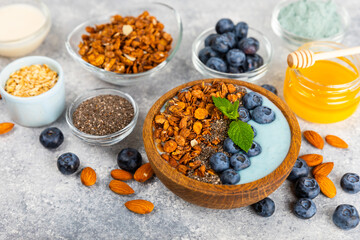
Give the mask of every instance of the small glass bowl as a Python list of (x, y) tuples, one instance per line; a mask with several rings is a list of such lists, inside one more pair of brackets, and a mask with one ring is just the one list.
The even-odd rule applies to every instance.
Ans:
[(254, 37), (259, 41), (260, 47), (257, 53), (263, 58), (264, 64), (255, 70), (243, 73), (226, 73), (217, 71), (210, 68), (200, 61), (198, 55), (201, 49), (205, 47), (204, 40), (205, 42), (206, 37), (215, 32), (214, 28), (210, 28), (201, 33), (194, 41), (192, 48), (192, 60), (193, 64), (198, 71), (205, 77), (220, 78), (227, 78), (241, 80), (249, 82), (253, 82), (259, 79), (265, 75), (268, 70), (268, 66), (271, 61), (272, 57), (272, 47), (270, 41), (260, 32), (250, 27), (249, 26), (248, 35), (250, 37)]
[(1, 0), (0, 7), (3, 7), (8, 5), (17, 4), (27, 4), (37, 8), (42, 12), (45, 18), (44, 24), (36, 31), (30, 35), (23, 38), (11, 41), (0, 41), (0, 55), (7, 57), (17, 57), (24, 56), (38, 48), (46, 37), (50, 30), (51, 26), (51, 19), (50, 12), (46, 5), (40, 0)]
[[(151, 76), (163, 69), (170, 61), (173, 58), (179, 47), (182, 39), (182, 22), (180, 16), (174, 8), (162, 3), (147, 3), (135, 4), (131, 2), (130, 5), (126, 5), (122, 4), (113, 14), (107, 14), (107, 17), (102, 16), (85, 22), (77, 26), (68, 36), (65, 44), (67, 50), (72, 57), (74, 59), (81, 64), (81, 66), (102, 80), (116, 85), (125, 86), (134, 85), (145, 80), (149, 81)], [(86, 26), (93, 26), (97, 24), (107, 23), (110, 22), (110, 17), (117, 14), (124, 16), (139, 16), (143, 11), (147, 11), (164, 25), (164, 31), (170, 34), (173, 38), (172, 47), (166, 60), (161, 63), (153, 69), (144, 72), (133, 74), (122, 74), (116, 73), (99, 68), (83, 60), (78, 52), (78, 45), (82, 40), (81, 36), (88, 33), (84, 30)]]
[[(98, 88), (100, 89), (95, 89), (88, 91), (84, 94), (76, 98), (67, 109), (66, 114), (66, 121), (68, 124), (74, 135), (81, 139), (85, 142), (92, 145), (104, 146), (108, 146), (113, 145), (121, 141), (129, 135), (134, 129), (136, 125), (139, 113), (139, 109), (137, 104), (132, 97), (128, 94), (115, 89)], [(94, 97), (98, 96), (100, 95), (116, 95), (124, 98), (129, 101), (132, 105), (134, 109), (134, 117), (130, 123), (124, 128), (114, 133), (102, 136), (92, 135), (83, 132), (76, 128), (73, 123), (73, 117), (72, 119), (73, 114), (80, 104), (85, 101)]]
[(344, 7), (337, 4), (339, 17), (341, 18), (343, 28), (340, 31), (340, 32), (331, 37), (322, 39), (308, 38), (302, 37), (294, 34), (284, 29), (281, 25), (278, 20), (278, 16), (281, 10), (288, 5), (299, 0), (283, 0), (276, 5), (274, 9), (272, 14), (271, 25), (274, 32), (277, 36), (281, 38), (285, 45), (289, 50), (294, 51), (304, 44), (308, 42), (317, 41), (331, 41), (340, 43), (343, 40), (350, 23), (350, 18), (348, 13)]

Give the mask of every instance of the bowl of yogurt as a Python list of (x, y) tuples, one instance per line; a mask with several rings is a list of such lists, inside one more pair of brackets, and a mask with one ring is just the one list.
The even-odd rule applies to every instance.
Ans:
[(0, 3), (0, 55), (7, 57), (18, 57), (23, 56), (33, 51), (38, 48), (46, 37), (51, 27), (51, 20), (50, 13), (46, 5), (41, 0), (2, 0)]

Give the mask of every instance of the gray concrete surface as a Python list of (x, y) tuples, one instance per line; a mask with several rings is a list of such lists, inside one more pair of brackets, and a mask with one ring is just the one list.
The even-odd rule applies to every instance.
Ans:
[[(346, 194), (340, 187), (340, 179), (345, 172), (356, 172), (360, 174), (359, 144), (360, 138), (360, 129), (359, 124), (360, 108), (351, 118), (339, 123), (326, 125), (312, 124), (299, 119), (302, 130), (313, 129), (324, 135), (331, 133), (343, 137), (350, 145), (348, 150), (335, 149), (327, 145), (320, 151), (303, 142), (300, 154), (315, 153), (323, 154), (325, 161), (335, 161), (334, 169), (330, 176), (339, 191), (333, 200), (321, 195), (314, 199), (319, 211), (311, 220), (302, 220), (295, 217), (291, 211), (291, 206), (295, 199), (289, 182), (285, 182), (271, 197), (276, 203), (276, 212), (271, 218), (262, 218), (255, 215), (250, 207), (230, 210), (216, 210), (199, 207), (183, 201), (171, 192), (156, 178), (145, 184), (129, 182), (136, 192), (135, 196), (123, 197), (112, 193), (108, 188), (111, 170), (116, 167), (116, 154), (124, 147), (138, 148), (147, 162), (142, 141), (142, 127), (144, 119), (150, 107), (160, 96), (173, 87), (191, 80), (203, 78), (194, 68), (191, 61), (191, 45), (194, 38), (204, 29), (214, 25), (219, 18), (228, 17), (236, 21), (245, 20), (252, 26), (264, 32), (270, 39), (274, 47), (274, 58), (268, 74), (257, 83), (271, 83), (281, 91), (286, 67), (285, 60), (287, 52), (270, 28), (271, 12), (278, 0), (261, 1), (257, 0), (229, 1), (185, 0), (181, 1), (165, 1), (178, 10), (182, 17), (184, 26), (184, 36), (180, 49), (168, 67), (160, 74), (141, 85), (120, 88), (133, 96), (140, 106), (140, 117), (135, 131), (120, 144), (106, 148), (89, 146), (71, 134), (63, 116), (52, 125), (60, 128), (65, 133), (65, 142), (59, 149), (52, 151), (43, 148), (38, 141), (38, 137), (43, 128), (25, 128), (17, 125), (11, 133), (0, 136), (0, 239), (330, 239), (360, 239), (360, 226), (350, 231), (339, 230), (332, 222), (331, 217), (337, 205), (343, 203), (353, 204), (360, 210), (360, 193), (356, 195)], [(104, 87), (117, 87), (98, 80), (74, 63), (66, 51), (64, 44), (67, 34), (77, 25), (90, 17), (108, 12), (136, 1), (96, 1), (46, 0), (52, 14), (53, 25), (49, 35), (41, 47), (31, 54), (52, 57), (61, 63), (65, 72), (68, 105), (80, 93), (89, 89)], [(82, 186), (78, 175), (64, 176), (57, 170), (56, 161), (58, 155), (70, 151), (75, 153), (81, 158), (81, 167), (90, 166), (95, 169), (98, 175), (98, 180), (95, 186), (89, 188)], [(355, 0), (337, 1), (347, 8), (351, 16), (352, 24), (344, 42), (352, 46), (360, 45), (360, 2)], [(151, 214), (142, 216), (131, 213), (123, 205), (126, 201), (135, 198), (142, 198), (152, 201), (156, 207)], [(4, 102), (0, 100), (0, 122), (11, 121), (5, 109)], [(14, 59), (0, 58), (0, 69)]]

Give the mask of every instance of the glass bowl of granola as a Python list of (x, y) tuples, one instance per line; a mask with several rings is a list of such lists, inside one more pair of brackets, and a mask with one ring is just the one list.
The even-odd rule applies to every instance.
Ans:
[(127, 86), (136, 84), (141, 81), (147, 80), (152, 76), (162, 70), (171, 60), (175, 55), (180, 45), (182, 38), (182, 24), (180, 16), (174, 8), (162, 3), (146, 3), (138, 4), (128, 3), (132, 5), (123, 5), (113, 13), (89, 20), (77, 26), (68, 36), (65, 44), (68, 52), (81, 66), (96, 76), (104, 81), (117, 85)]
[(146, 153), (154, 171), (159, 179), (174, 193), (189, 202), (205, 207), (221, 209), (235, 208), (250, 205), (268, 196), (280, 186), (289, 174), (298, 156), (301, 140), (300, 128), (295, 116), (283, 101), (271, 92), (251, 83), (229, 79), (205, 79), (187, 83), (172, 89), (164, 95), (152, 106), (145, 120), (143, 128), (143, 136)]

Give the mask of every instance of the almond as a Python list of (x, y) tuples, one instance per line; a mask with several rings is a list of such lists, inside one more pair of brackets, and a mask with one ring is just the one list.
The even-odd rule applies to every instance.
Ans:
[(146, 214), (151, 213), (154, 207), (153, 203), (150, 202), (145, 200), (137, 199), (139, 200), (132, 200), (125, 203), (126, 208), (127, 208), (131, 211), (140, 214)]
[(127, 183), (117, 180), (112, 180), (109, 185), (109, 188), (114, 192), (121, 195), (129, 195), (134, 193), (134, 191)]
[(315, 147), (321, 149), (323, 149), (324, 144), (324, 140), (323, 139), (317, 132), (309, 130), (310, 131), (304, 131), (303, 134), (306, 140)]
[(4, 123), (0, 123), (0, 134), (4, 134), (8, 132), (13, 129), (14, 125), (13, 123), (6, 122)]
[(115, 169), (111, 171), (111, 175), (113, 179), (124, 181), (131, 180), (133, 177), (132, 173), (129, 172), (121, 169)]
[(82, 170), (80, 178), (82, 183), (86, 186), (90, 186), (95, 184), (97, 178), (96, 173), (91, 167), (87, 167)]
[(303, 159), (307, 164), (310, 167), (316, 166), (322, 163), (323, 159), (323, 156), (318, 154), (307, 154), (299, 157), (299, 158)]
[(336, 188), (334, 184), (328, 177), (321, 175), (316, 175), (315, 178), (318, 183), (320, 187), (321, 192), (326, 196), (330, 198), (332, 198), (336, 196)]
[(327, 135), (325, 138), (326, 142), (330, 145), (334, 147), (341, 148), (348, 148), (348, 144), (345, 141), (338, 137), (333, 135)]
[(326, 162), (328, 163), (323, 163), (315, 167), (312, 171), (312, 172), (315, 177), (318, 176), (326, 176), (332, 171), (334, 164), (333, 162)]
[(142, 165), (142, 166), (137, 169), (134, 175), (134, 179), (139, 182), (144, 182), (151, 178), (152, 177), (154, 173), (150, 164), (151, 163), (146, 163)]

